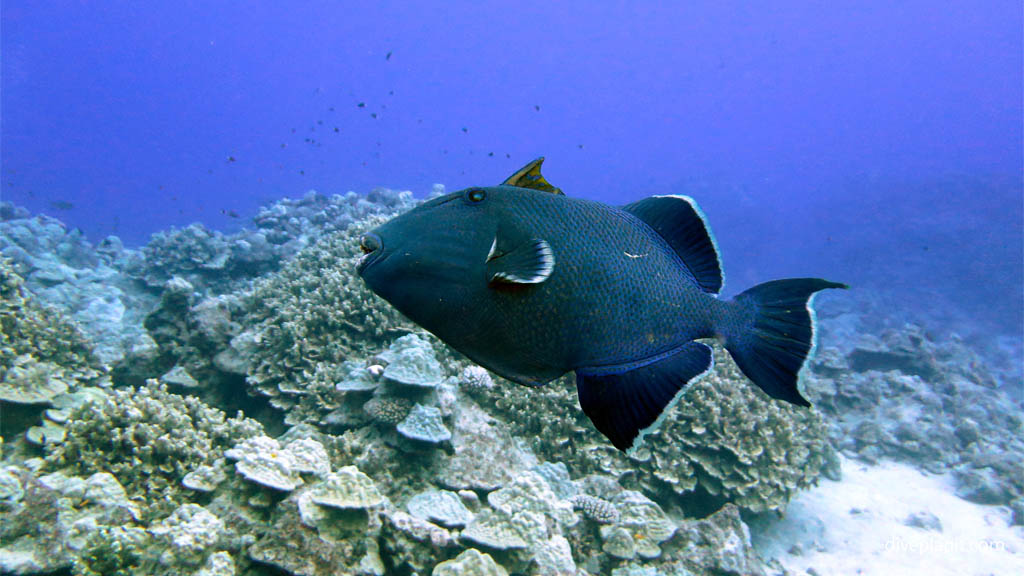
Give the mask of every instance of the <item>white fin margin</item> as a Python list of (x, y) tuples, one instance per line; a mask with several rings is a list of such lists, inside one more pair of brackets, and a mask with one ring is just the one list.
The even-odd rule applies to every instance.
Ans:
[(700, 344), (706, 346), (711, 349), (711, 357), (708, 368), (704, 371), (696, 375), (692, 378), (677, 392), (673, 398), (663, 409), (656, 420), (650, 425), (639, 430), (637, 435), (630, 447), (625, 452), (626, 456), (630, 457), (634, 456), (643, 443), (643, 438), (647, 435), (656, 432), (660, 427), (670, 411), (675, 407), (685, 393), (695, 384), (713, 371), (715, 366), (714, 352), (713, 348), (701, 342)]
[(721, 252), (716, 238), (711, 228), (704, 212), (700, 208), (697, 202), (691, 196), (672, 194), (666, 195), (658, 195), (652, 196), (658, 198), (673, 198), (687, 202), (702, 221), (702, 222), (714, 249), (719, 270), (721, 277), (721, 286), (718, 292), (712, 293), (716, 298), (725, 287), (726, 281), (725, 270), (721, 258)]

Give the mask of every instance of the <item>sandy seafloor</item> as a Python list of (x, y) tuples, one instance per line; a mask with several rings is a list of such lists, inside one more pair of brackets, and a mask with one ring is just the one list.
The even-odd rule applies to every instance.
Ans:
[[(750, 527), (754, 544), (763, 558), (775, 558), (791, 573), (854, 575), (862, 574), (939, 575), (1008, 575), (1024, 573), (1024, 530), (1019, 526), (1010, 526), (1009, 509), (971, 503), (956, 496), (953, 483), (948, 475), (930, 475), (907, 464), (890, 461), (869, 465), (844, 458), (842, 481), (823, 480), (820, 485), (801, 494), (791, 501), (783, 518), (766, 520)], [(908, 519), (922, 512), (935, 517), (940, 528), (908, 525)]]
[[(751, 574), (829, 575), (881, 574), (1024, 575), (1024, 503), (1022, 492), (1020, 341), (1003, 339), (1010, 345), (973, 348), (969, 337), (929, 335), (927, 328), (879, 319), (878, 306), (862, 295), (848, 303), (833, 297), (821, 299), (822, 355), (804, 384), (821, 413), (841, 466), (841, 479), (820, 476), (815, 486), (798, 490), (783, 511), (743, 512), (752, 545), (740, 543), (741, 553), (760, 557), (754, 564), (721, 564), (702, 573), (700, 567), (602, 559), (599, 571), (615, 568), (612, 574)], [(160, 234), (143, 250), (126, 250), (114, 238), (92, 244), (52, 218), (28, 213), (8, 204), (3, 206), (0, 247), (25, 282), (25, 294), (75, 320), (95, 346), (99, 360), (110, 367), (136, 354), (147, 330), (162, 345), (152, 310), (167, 306), (168, 284), (184, 278), (197, 300), (250, 289), (256, 278), (273, 274), (302, 249), (353, 221), (401, 210), (410, 203), (409, 196), (380, 190), (369, 198), (308, 196), (300, 201), (284, 201), (262, 210), (252, 228), (229, 236), (197, 227)], [(6, 423), (2, 465), (15, 468), (24, 488), (43, 461), (38, 459), (52, 451), (25, 442), (26, 427), (39, 422), (41, 410), (6, 401), (0, 408)], [(9, 573), (82, 573), (72, 551), (56, 570), (33, 571), (44, 538), (28, 529), (7, 532), (8, 541), (0, 541), (0, 566)], [(9, 501), (0, 511), (14, 527), (24, 513), (13, 490), (1, 494)], [(228, 574), (234, 571), (210, 571), (209, 552), (182, 574)], [(242, 574), (247, 563), (236, 545), (221, 544)], [(265, 573), (318, 573), (284, 568), (286, 562)], [(573, 550), (579, 574), (589, 565)], [(168, 378), (161, 368), (143, 376)], [(311, 409), (298, 402), (293, 410)], [(457, 427), (446, 414), (445, 424)]]

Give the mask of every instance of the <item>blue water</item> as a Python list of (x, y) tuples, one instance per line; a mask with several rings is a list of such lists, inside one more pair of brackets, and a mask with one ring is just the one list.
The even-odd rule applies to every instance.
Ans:
[(240, 228), (262, 203), (312, 190), (333, 193), (384, 186), (426, 194), (435, 181), (453, 188), (498, 182), (531, 158), (544, 154), (547, 178), (570, 194), (620, 204), (654, 193), (690, 193), (701, 203), (720, 242), (731, 294), (770, 277), (820, 275), (872, 290), (884, 289), (902, 305), (974, 325), (962, 329), (1020, 334), (1022, 321), (1022, 68), (1022, 9), (1019, 1), (840, 1), (824, 3), (642, 2), (120, 2), (5, 0), (2, 6), (2, 199), (56, 216), (96, 240), (115, 233), (130, 245), (142, 245), (154, 231), (198, 221), (225, 231)]

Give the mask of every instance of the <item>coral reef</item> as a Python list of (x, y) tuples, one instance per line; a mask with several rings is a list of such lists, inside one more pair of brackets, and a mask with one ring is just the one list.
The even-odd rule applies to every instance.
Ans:
[(145, 336), (140, 323), (142, 316), (153, 300), (150, 296), (132, 289), (132, 281), (120, 272), (134, 254), (124, 249), (118, 237), (110, 237), (95, 246), (91, 245), (78, 230), (68, 230), (59, 220), (43, 215), (32, 217), (25, 210), (0, 201), (0, 259), (9, 259), (15, 272), (25, 280), (24, 284), (37, 298), (73, 319), (95, 347), (94, 352), (102, 363), (114, 363)]
[(934, 473), (954, 472), (960, 496), (979, 503), (1011, 505), (1024, 499), (1024, 419), (1014, 401), (997, 385), (997, 378), (987, 371), (981, 358), (956, 335), (940, 344), (917, 325), (905, 325), (902, 329), (884, 331), (881, 336), (861, 335), (844, 351), (837, 348), (826, 349), (815, 365), (807, 386), (810, 399), (827, 415), (833, 443), (849, 455), (872, 463), (886, 457), (910, 462)]
[(173, 228), (153, 235), (149, 242), (142, 248), (142, 257), (131, 260), (126, 272), (150, 288), (158, 288), (174, 277), (182, 277), (205, 291), (227, 292), (240, 282), (267, 272), (278, 266), (288, 252), (282, 247), (269, 243), (266, 232), (246, 230), (230, 235), (210, 230), (200, 223), (195, 223), (181, 229)]
[(70, 414), (66, 426), (69, 434), (65, 442), (48, 445), (47, 469), (69, 471), (76, 475), (106, 472), (114, 475), (132, 498), (143, 498), (148, 504), (142, 520), (152, 519), (185, 502), (188, 492), (181, 487), (181, 481), (189, 472), (203, 465), (209, 465), (222, 456), (221, 451), (246, 438), (258, 435), (262, 430), (260, 424), (241, 415), (229, 419), (219, 410), (207, 406), (194, 397), (181, 396), (168, 392), (165, 385), (152, 382), (143, 387), (112, 390), (102, 401), (85, 403)]
[[(57, 308), (43, 305), (28, 291), (22, 278), (12, 269), (8, 260), (0, 257), (0, 418), (4, 434), (19, 434), (24, 431), (30, 443), (38, 445), (62, 441), (66, 435), (63, 423), (66, 418), (66, 409), (73, 405), (84, 389), (106, 382), (106, 369), (94, 353), (92, 347), (73, 321), (68, 320)], [(43, 421), (38, 421), (42, 410)]]
[(416, 404), (409, 413), (396, 427), (399, 434), (406, 438), (416, 441), (431, 444), (437, 444), (451, 440), (451, 433), (443, 423), (440, 410), (435, 407)]
[(23, 279), (14, 270), (8, 260), (0, 258), (0, 399), (17, 403), (45, 402), (67, 389), (69, 382), (93, 380), (98, 376), (100, 366), (92, 351), (91, 346), (75, 325), (54, 308), (41, 305), (25, 288)]
[[(655, 434), (630, 458), (611, 448), (580, 411), (570, 377), (530, 390), (493, 376), (417, 329), (365, 289), (353, 272), (360, 232), (413, 203), (409, 194), (380, 190), (366, 196), (310, 194), (261, 209), (253, 229), (225, 235), (196, 225), (156, 235), (141, 252), (124, 248), (114, 236), (94, 247), (56, 221), (1, 204), (0, 271), (0, 400), (8, 430), (11, 414), (26, 413), (23, 430), (0, 445), (0, 572), (13, 574), (255, 576), (260, 574), (611, 575), (762, 576), (768, 572), (755, 553), (741, 513), (782, 514), (790, 497), (822, 476), (839, 477), (834, 447), (864, 461), (895, 457), (954, 477), (964, 499), (1009, 506), (1019, 523), (1024, 514), (1020, 409), (1003, 393), (1000, 373), (990, 371), (966, 341), (939, 342), (914, 326), (864, 337), (849, 308), (829, 317), (822, 328), (832, 346), (822, 348), (802, 382), (818, 410), (795, 409), (767, 398), (743, 377), (725, 353), (716, 350), (716, 371), (688, 389)], [(88, 320), (84, 334), (103, 338), (100, 355), (65, 316)], [(934, 531), (938, 519), (921, 513), (905, 521)], [(242, 405), (264, 423), (223, 412)], [(113, 364), (112, 378), (105, 378), (102, 362)]]
[(257, 229), (265, 233), (269, 243), (286, 248), (293, 255), (317, 237), (343, 231), (352, 224), (380, 214), (391, 214), (411, 208), (415, 204), (411, 192), (378, 188), (365, 195), (349, 192), (343, 195), (336, 194), (329, 196), (311, 191), (299, 199), (283, 199), (260, 209), (254, 220)]
[(249, 328), (239, 338), (259, 343), (247, 350), (248, 381), (256, 393), (267, 396), (275, 407), (288, 411), (288, 423), (319, 422), (325, 413), (337, 408), (341, 399), (336, 384), (345, 378), (344, 361), (380, 348), (391, 338), (412, 327), (393, 309), (366, 289), (353, 272), (358, 252), (358, 235), (373, 224), (372, 219), (322, 239), (299, 254), (280, 271), (259, 284), (250, 299)]
[(563, 531), (575, 525), (580, 520), (568, 502), (557, 498), (543, 478), (536, 473), (526, 472), (505, 486), (488, 495), (489, 509), (480, 512), (462, 532), (460, 539), (470, 545), (480, 545), (503, 553), (503, 558), (513, 570), (545, 575), (571, 574), (576, 572), (576, 566)]
[[(56, 473), (38, 477), (28, 470), (20, 467), (9, 467), (4, 470), (8, 479), (19, 483), (20, 489), (5, 500), (5, 508), (0, 526), (0, 572), (17, 574), (44, 573), (66, 569), (87, 559), (96, 537), (110, 541), (101, 534), (117, 526), (133, 527), (140, 514), (138, 506), (129, 500), (123, 488), (110, 473), (101, 472), (82, 478)], [(108, 543), (107, 550), (113, 552), (114, 545)], [(98, 573), (114, 573), (106, 570)]]
[(838, 474), (837, 462), (820, 416), (812, 411), (798, 409), (770, 399), (746, 381), (730, 358), (720, 348), (716, 353), (714, 373), (689, 387), (656, 433), (647, 436), (641, 449), (630, 459), (609, 446), (579, 410), (576, 395), (567, 378), (540, 389), (527, 389), (505, 382), (493, 388), (467, 386), (466, 391), (515, 427), (515, 435), (535, 439), (534, 448), (546, 460), (566, 463), (572, 475), (581, 476), (596, 472), (612, 475), (654, 497), (675, 494), (691, 514), (706, 514), (729, 502), (751, 511), (783, 508), (791, 496), (799, 489), (813, 484), (822, 473)]
[(153, 288), (159, 288), (176, 275), (184, 278), (204, 292), (214, 291), (224, 293), (238, 287), (240, 282), (266, 273), (324, 235), (343, 231), (351, 224), (375, 214), (388, 214), (413, 205), (411, 193), (378, 188), (368, 198), (352, 193), (328, 196), (312, 191), (299, 200), (285, 199), (260, 209), (253, 221), (255, 228), (226, 235), (196, 223), (181, 229), (174, 228), (154, 235), (141, 252), (141, 257), (132, 258), (125, 268), (128, 274)]
[(436, 523), (446, 527), (459, 527), (464, 526), (472, 520), (474, 515), (465, 505), (459, 495), (451, 491), (431, 489), (415, 495), (406, 504), (409, 513), (414, 517)]
[(497, 564), (491, 556), (472, 548), (465, 551), (455, 558), (441, 563), (435, 566), (432, 572), (432, 576), (507, 576), (508, 572), (504, 568)]

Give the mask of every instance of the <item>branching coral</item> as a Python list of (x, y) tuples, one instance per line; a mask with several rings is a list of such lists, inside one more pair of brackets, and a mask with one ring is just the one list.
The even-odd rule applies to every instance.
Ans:
[(65, 382), (69, 379), (82, 380), (94, 378), (98, 375), (99, 364), (94, 357), (89, 344), (75, 325), (53, 308), (40, 306), (24, 288), (24, 281), (13, 269), (8, 260), (0, 258), (0, 382), (7, 382), (7, 372), (16, 366), (23, 370), (31, 370), (30, 365), (39, 364), (61, 367)]
[(209, 407), (196, 398), (169, 393), (166, 388), (151, 381), (146, 387), (113, 390), (103, 401), (87, 403), (72, 412), (67, 423), (68, 436), (66, 442), (48, 447), (47, 466), (52, 469), (68, 470), (75, 474), (109, 472), (116, 476), (131, 497), (144, 497), (149, 504), (145, 512), (151, 519), (167, 512), (183, 501), (182, 479), (191, 471), (204, 465), (211, 465), (228, 448), (242, 440), (262, 433), (261, 424), (242, 415), (229, 419), (219, 410)]
[(673, 494), (680, 496), (692, 514), (708, 513), (728, 501), (753, 511), (782, 508), (797, 489), (813, 484), (821, 473), (836, 462), (820, 418), (813, 410), (799, 409), (767, 398), (744, 378), (730, 358), (718, 349), (714, 373), (689, 387), (656, 433), (647, 436), (641, 449), (631, 460), (614, 449), (596, 432), (579, 409), (576, 395), (567, 378), (540, 389), (528, 389), (504, 382), (493, 388), (466, 388), (484, 406), (510, 422), (518, 435), (534, 439), (533, 448), (547, 460), (565, 462), (575, 477), (597, 472), (619, 476), (651, 496)]
[(355, 273), (359, 234), (381, 222), (381, 218), (370, 218), (324, 239), (300, 253), (282, 270), (259, 284), (251, 298), (253, 336), (260, 344), (252, 349), (249, 383), (260, 393), (270, 397), (273, 404), (282, 409), (299, 408), (289, 413), (289, 422), (315, 421), (338, 404), (336, 384), (344, 379), (344, 360), (381, 348), (393, 337), (411, 328), (410, 324), (392, 307), (367, 290)]

